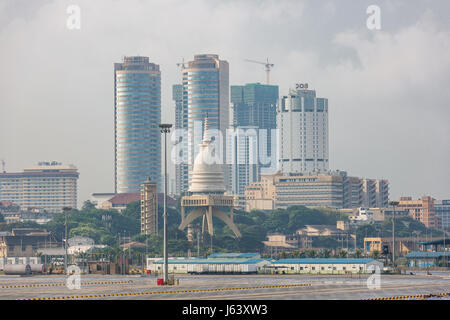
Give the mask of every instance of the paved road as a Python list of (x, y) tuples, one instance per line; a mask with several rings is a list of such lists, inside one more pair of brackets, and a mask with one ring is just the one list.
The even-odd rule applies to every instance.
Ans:
[(381, 275), (380, 289), (372, 290), (368, 289), (366, 280), (368, 276), (352, 276), (272, 275), (203, 275), (199, 276), (181, 275), (175, 277), (179, 280), (179, 285), (167, 287), (156, 286), (156, 277), (126, 276), (109, 276), (81, 275), (81, 290), (70, 290), (65, 285), (65, 277), (56, 275), (48, 276), (21, 277), (15, 276), (0, 276), (0, 299), (24, 299), (57, 297), (64, 298), (76, 296), (80, 299), (218, 299), (222, 300), (231, 299), (359, 299), (450, 292), (450, 274), (444, 273), (430, 276), (422, 275)]

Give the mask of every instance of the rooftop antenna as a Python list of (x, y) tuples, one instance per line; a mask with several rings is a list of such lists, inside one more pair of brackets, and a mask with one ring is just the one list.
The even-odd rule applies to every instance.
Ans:
[(1, 159), (2, 167), (3, 174), (4, 173), (6, 173), (5, 168), (6, 163), (4, 159)]
[(266, 80), (267, 84), (270, 84), (270, 74), (271, 68), (275, 65), (271, 63), (270, 64), (268, 59), (267, 57), (266, 62), (257, 61), (253, 60), (245, 59), (245, 61), (255, 63), (261, 64), (265, 66), (266, 74)]

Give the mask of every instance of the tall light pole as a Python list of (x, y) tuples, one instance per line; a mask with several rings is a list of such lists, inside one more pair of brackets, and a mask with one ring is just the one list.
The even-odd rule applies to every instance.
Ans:
[(172, 124), (161, 124), (159, 125), (161, 133), (164, 133), (164, 204), (163, 221), (164, 219), (163, 226), (163, 231), (164, 245), (163, 243), (164, 257), (163, 278), (164, 284), (168, 284), (168, 266), (167, 243), (167, 133), (170, 133), (170, 129), (172, 126)]
[(393, 210), (392, 227), (392, 258), (393, 266), (394, 272), (396, 268), (395, 267), (395, 210), (396, 206), (400, 203), (397, 201), (391, 201), (390, 204), (391, 205), (393, 206)]
[(65, 233), (64, 250), (65, 254), (64, 255), (64, 274), (67, 274), (67, 212), (71, 210), (73, 208), (67, 207), (63, 207), (63, 211), (65, 216), (64, 225), (65, 229)]

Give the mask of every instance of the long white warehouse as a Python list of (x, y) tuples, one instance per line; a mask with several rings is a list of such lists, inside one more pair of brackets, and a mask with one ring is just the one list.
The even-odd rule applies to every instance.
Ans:
[(266, 273), (269, 269), (273, 273), (284, 274), (288, 273), (305, 274), (335, 274), (358, 273), (373, 273), (378, 271), (381, 272), (383, 268), (383, 263), (374, 259), (366, 258), (305, 258), (301, 259), (283, 259), (275, 261), (270, 265), (265, 267)]
[[(181, 273), (198, 274), (215, 273), (244, 274), (257, 273), (261, 271), (264, 266), (271, 263), (267, 260), (263, 259), (247, 259), (235, 258), (225, 259), (219, 258), (207, 259), (185, 258), (168, 258), (168, 273)], [(163, 259), (157, 260), (147, 259), (147, 270), (151, 270), (152, 273), (161, 273), (163, 269)]]

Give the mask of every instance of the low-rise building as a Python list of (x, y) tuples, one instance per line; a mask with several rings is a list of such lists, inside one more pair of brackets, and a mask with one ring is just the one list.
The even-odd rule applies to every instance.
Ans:
[(39, 224), (45, 224), (53, 219), (53, 215), (46, 211), (41, 209), (33, 208), (29, 208), (23, 211), (19, 206), (14, 204), (10, 202), (4, 201), (6, 202), (0, 202), (0, 214), (2, 214), (6, 223), (8, 224), (13, 223), (30, 221), (31, 222), (35, 222)]
[(51, 233), (44, 230), (28, 228), (21, 228), (19, 229), (13, 229), (11, 233), (7, 232), (0, 235), (0, 257), (32, 257), (37, 255), (38, 248), (43, 247), (54, 247), (58, 245)]
[(273, 263), (265, 267), (266, 269), (270, 269), (272, 273), (285, 274), (293, 273), (296, 274), (335, 274), (358, 273), (375, 273), (377, 270), (381, 272), (383, 268), (383, 263), (377, 260), (366, 258), (303, 258), (297, 259), (293, 259), (283, 259), (272, 262)]
[(412, 197), (401, 197), (397, 206), (398, 209), (403, 210), (407, 210), (412, 218), (423, 223), (427, 228), (432, 228), (441, 229), (441, 221), (435, 213), (434, 203), (434, 199), (429, 196), (424, 196), (417, 200), (413, 200)]
[(425, 268), (437, 266), (445, 267), (449, 268), (450, 252), (434, 252), (414, 251), (407, 253), (406, 257), (408, 261), (408, 266), (411, 267)]
[[(241, 258), (209, 258), (205, 259), (191, 258), (168, 258), (168, 273), (177, 273), (181, 274), (185, 273), (192, 274), (249, 274), (261, 272), (264, 266), (271, 262), (265, 259)], [(152, 273), (161, 273), (163, 269), (163, 261), (161, 258), (160, 260), (152, 261), (147, 265), (147, 270), (151, 270)]]
[(312, 239), (308, 237), (303, 237), (296, 234), (290, 235), (286, 235), (278, 233), (267, 234), (267, 240), (263, 241), (265, 248), (264, 248), (266, 252), (276, 253), (279, 251), (285, 251), (287, 252), (296, 250), (302, 248), (311, 248), (312, 244)]
[(353, 208), (362, 206), (364, 202), (364, 195), (370, 192), (374, 193), (373, 197), (376, 199), (380, 198), (380, 204), (387, 205), (386, 200), (388, 193), (388, 184), (387, 180), (381, 180), (384, 182), (376, 182), (375, 185), (383, 185), (382, 190), (382, 196), (377, 196), (377, 187), (364, 191), (363, 186), (364, 179), (347, 176), (347, 173), (343, 171), (334, 171), (332, 172), (322, 172), (283, 174), (279, 172), (272, 174), (261, 175), (261, 180), (258, 182), (254, 182), (245, 187), (246, 211), (257, 210), (272, 210), (281, 208), (285, 208), (296, 205), (301, 205), (311, 207), (327, 207), (335, 209), (349, 208)]
[[(127, 205), (133, 202), (141, 202), (141, 193), (140, 192), (136, 193), (120, 193), (116, 194), (108, 200), (102, 202), (100, 209), (108, 210), (113, 209), (121, 212), (126, 209)], [(167, 196), (167, 203), (168, 207), (176, 207), (176, 199), (170, 196)], [(163, 203), (164, 199), (164, 193), (158, 193), (158, 198), (157, 203)]]

